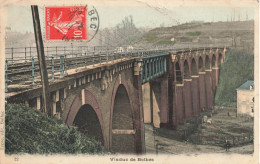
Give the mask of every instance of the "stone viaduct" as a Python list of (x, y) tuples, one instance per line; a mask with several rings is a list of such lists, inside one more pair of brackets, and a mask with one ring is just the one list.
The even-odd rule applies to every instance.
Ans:
[[(214, 101), (214, 95), (218, 84), (219, 66), (225, 58), (225, 48), (205, 48), (197, 49), (166, 52), (153, 56), (148, 56), (144, 58), (133, 58), (131, 57), (79, 71), (65, 77), (50, 84), (51, 100), (53, 110), (53, 114), (62, 120), (68, 125), (75, 126), (82, 132), (90, 137), (94, 137), (103, 144), (106, 149), (121, 153), (135, 153), (140, 154), (144, 153), (144, 123), (150, 123), (157, 127), (164, 127), (175, 129), (187, 119), (194, 117), (199, 116), (201, 111), (213, 109)], [(8, 103), (23, 103), (40, 110), (42, 105), (41, 95), (42, 89), (40, 87), (18, 93), (6, 98)]]

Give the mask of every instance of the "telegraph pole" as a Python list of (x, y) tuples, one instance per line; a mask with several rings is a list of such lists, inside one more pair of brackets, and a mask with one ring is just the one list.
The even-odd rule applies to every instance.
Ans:
[(50, 97), (49, 88), (48, 77), (46, 67), (45, 59), (44, 50), (41, 32), (40, 25), (39, 14), (37, 5), (32, 5), (31, 7), (33, 20), (35, 37), (36, 44), (37, 50), (37, 54), (39, 63), (39, 67), (41, 76), (42, 88), (42, 94), (44, 109), (43, 109), (45, 114), (46, 112), (50, 117), (52, 114), (52, 110), (50, 104)]

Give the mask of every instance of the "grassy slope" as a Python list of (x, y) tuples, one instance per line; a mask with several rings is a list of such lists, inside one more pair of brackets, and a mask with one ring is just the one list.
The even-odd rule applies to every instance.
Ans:
[(22, 153), (31, 153), (29, 154), (38, 153), (90, 153), (88, 154), (96, 153), (94, 154), (104, 153), (105, 151), (102, 145), (98, 142), (85, 136), (72, 127), (68, 127), (59, 120), (55, 118), (46, 117), (45, 115), (35, 110), (22, 105), (7, 104), (5, 109), (6, 113), (5, 129), (6, 133), (5, 138), (5, 149), (7, 154)]
[(226, 55), (227, 57), (225, 61), (221, 66), (220, 69), (219, 84), (217, 88), (215, 99), (215, 104), (219, 106), (236, 107), (236, 89), (241, 85), (248, 80), (253, 80), (254, 78), (254, 56), (245, 52), (233, 50), (229, 50)]
[[(203, 23), (188, 23), (170, 27), (159, 27), (151, 30), (145, 34), (140, 43), (157, 44), (174, 44), (190, 42), (197, 40), (199, 37), (198, 43), (208, 44), (209, 43), (221, 43), (226, 42), (231, 43), (230, 40), (236, 33), (236, 37), (240, 37), (244, 41), (248, 40), (252, 41), (254, 36), (253, 34), (254, 26), (254, 21), (242, 21), (240, 22), (225, 22)], [(170, 41), (174, 36), (175, 42)]]

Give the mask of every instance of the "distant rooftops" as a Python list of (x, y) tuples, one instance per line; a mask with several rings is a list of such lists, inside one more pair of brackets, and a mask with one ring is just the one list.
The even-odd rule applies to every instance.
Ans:
[(250, 80), (247, 80), (246, 82), (236, 89), (243, 90), (254, 90), (254, 81)]

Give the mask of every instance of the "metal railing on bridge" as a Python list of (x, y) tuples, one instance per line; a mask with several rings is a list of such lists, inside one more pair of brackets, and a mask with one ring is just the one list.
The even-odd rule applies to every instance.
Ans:
[[(191, 44), (193, 45), (185, 44), (173, 44), (175, 45), (159, 46), (137, 46), (133, 47), (131, 46), (130, 48), (126, 46), (121, 47), (111, 46), (95, 46), (91, 47), (87, 46), (51, 46), (53, 47), (48, 46), (44, 47), (45, 56), (48, 60), (52, 57), (55, 59), (59, 59), (61, 55), (62, 56), (66, 56), (66, 58), (74, 58), (80, 56), (89, 56), (95, 54), (104, 53), (108, 52), (111, 53), (128, 53), (145, 52), (157, 50), (164, 50), (168, 49), (175, 50), (192, 49), (200, 47), (206, 48), (207, 47), (223, 47), (226, 45), (211, 45)], [(5, 59), (8, 60), (8, 64), (12, 64), (26, 62), (30, 62), (32, 58), (32, 57), (37, 58), (37, 51), (36, 47), (8, 47), (10, 48), (5, 48)]]
[[(71, 46), (55, 46), (51, 47), (47, 46), (48, 47), (44, 47), (45, 57), (48, 58), (54, 57), (54, 59), (58, 59), (61, 56), (67, 55), (67, 57), (71, 57), (72, 58), (76, 56), (82, 55), (82, 54), (95, 52), (98, 50), (100, 50), (99, 46), (92, 47), (84, 46), (79, 46), (75, 47)], [(13, 47), (9, 48), (5, 48), (5, 55), (6, 55), (5, 59), (7, 59), (10, 63), (29, 62), (31, 62), (30, 61), (32, 57), (37, 58), (37, 51), (36, 47)]]
[[(71, 57), (71, 54), (59, 55), (58, 57), (54, 56), (46, 56), (46, 68), (48, 73), (48, 77), (51, 81), (60, 77), (66, 76), (68, 70), (75, 69), (75, 71), (83, 67), (84, 68), (97, 65), (104, 64), (125, 58), (144, 58), (145, 61), (148, 57), (157, 55), (166, 52), (170, 51), (170, 49), (151, 49), (149, 50), (133, 50), (129, 52), (115, 52), (114, 50), (100, 51), (93, 51), (86, 53), (76, 53), (72, 55), (75, 57)], [(33, 56), (29, 59), (26, 58), (27, 62), (17, 63), (12, 63), (7, 57), (5, 64), (6, 65), (5, 70), (5, 76), (6, 92), (8, 92), (8, 85), (19, 84), (23, 83), (24, 85), (28, 85), (36, 83), (40, 83), (40, 78), (39, 65), (37, 57)]]
[[(44, 46), (45, 57), (50, 59), (52, 57), (55, 59), (59, 59), (61, 55), (62, 56), (66, 56), (66, 58), (73, 58), (75, 57), (95, 54), (107, 52), (120, 53), (125, 53), (141, 51), (148, 51), (152, 49), (155, 50), (159, 50), (166, 49), (166, 48), (170, 49), (171, 47), (158, 46), (154, 47), (138, 47), (132, 48), (134, 47), (128, 48), (129, 47), (101, 46), (95, 46), (91, 47), (85, 46), (55, 46), (49, 47), (51, 46), (46, 46), (45, 48)], [(30, 62), (32, 57), (37, 58), (37, 51), (36, 47), (12, 47), (8, 48), (5, 48), (5, 59), (8, 60), (9, 64), (19, 63), (26, 62)]]

